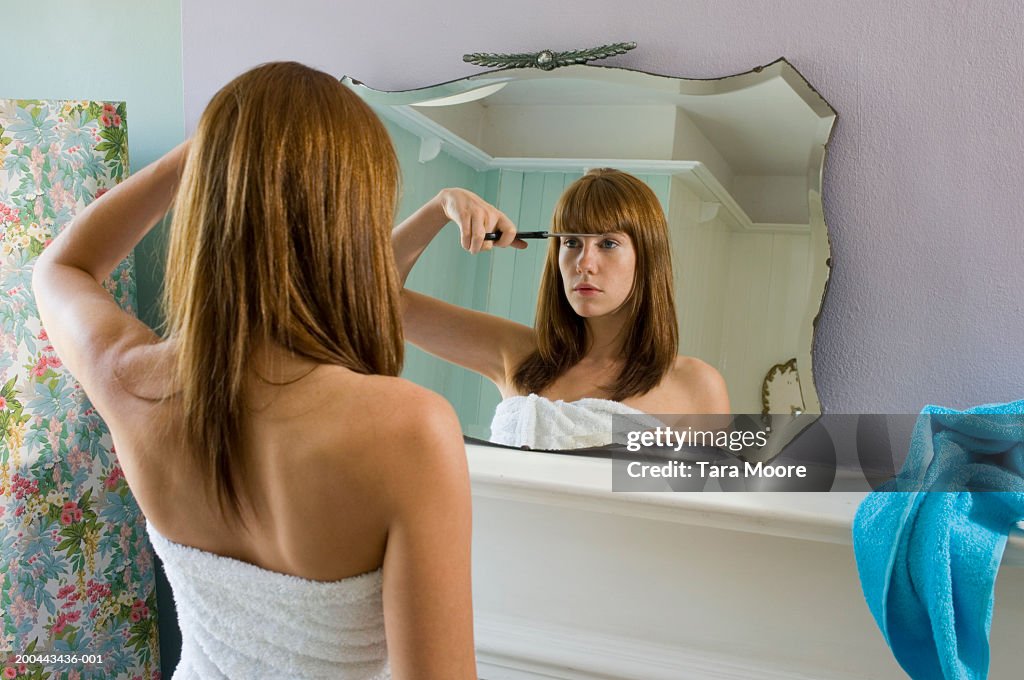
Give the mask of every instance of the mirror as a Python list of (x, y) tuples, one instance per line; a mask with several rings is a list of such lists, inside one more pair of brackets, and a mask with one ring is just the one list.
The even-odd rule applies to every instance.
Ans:
[[(642, 179), (656, 194), (669, 223), (680, 354), (698, 357), (717, 369), (725, 380), (734, 414), (760, 414), (766, 372), (795, 356), (784, 378), (800, 386), (803, 413), (821, 413), (811, 367), (812, 335), (829, 276), (829, 243), (821, 201), (823, 158), (837, 114), (790, 64), (782, 59), (749, 72), (714, 80), (687, 80), (616, 68), (580, 65), (548, 71), (521, 69), (488, 72), (423, 89), (398, 92), (376, 91), (351, 78), (342, 79), (378, 112), (392, 135), (402, 168), (402, 195), (398, 219), (403, 219), (445, 187), (459, 186), (473, 191), (508, 215), (521, 231), (549, 231), (553, 208), (562, 191), (591, 168), (611, 167)], [(409, 288), (458, 305), (505, 317), (532, 327), (547, 243), (534, 240), (526, 250), (496, 249), (473, 256), (460, 248), (458, 228), (448, 224), (430, 244), (406, 281)], [(489, 380), (409, 346), (404, 376), (446, 396), (456, 409), (467, 435), (485, 440), (500, 396)]]

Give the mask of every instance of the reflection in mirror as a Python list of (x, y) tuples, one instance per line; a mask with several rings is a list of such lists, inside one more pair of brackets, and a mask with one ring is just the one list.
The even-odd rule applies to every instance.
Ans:
[[(606, 67), (574, 66), (547, 72), (526, 69), (487, 73), (420, 90), (386, 94), (345, 79), (381, 115), (393, 137), (403, 171), (403, 192), (399, 218), (405, 219), (448, 187), (462, 187), (503, 212), (520, 231), (551, 231), (555, 205), (568, 187), (595, 168), (615, 168), (637, 178), (651, 191), (667, 221), (679, 355), (699, 359), (725, 381), (732, 413), (760, 413), (764, 375), (783, 357), (795, 357), (794, 368), (800, 375), (804, 413), (820, 413), (810, 362), (813, 328), (828, 278), (828, 237), (822, 213), (821, 178), (825, 149), (836, 114), (787, 61), (781, 60), (744, 74), (711, 81), (683, 80)], [(557, 251), (562, 242), (531, 241), (526, 249), (497, 248), (473, 255), (460, 247), (460, 228), (451, 224), (429, 238), (406, 283), (410, 290), (511, 323), (494, 329), (533, 328), (548, 250)], [(476, 361), (463, 355), (441, 359), (409, 346), (404, 376), (445, 395), (454, 404), (467, 435), (488, 439), (496, 407), (538, 400), (509, 381), (512, 372), (461, 368)], [(568, 449), (612, 440), (603, 409), (666, 412), (642, 403), (643, 393), (622, 400), (598, 386), (609, 384), (608, 376), (591, 372), (588, 380), (539, 393), (551, 399), (530, 409), (544, 428), (558, 415), (580, 425), (562, 444)], [(497, 338), (510, 346), (527, 345), (536, 338), (519, 330)], [(446, 317), (452, 337), (458, 334), (462, 317)], [(595, 407), (599, 398), (601, 409), (568, 415), (567, 407)], [(430, 351), (446, 357), (438, 334)], [(653, 320), (638, 317), (633, 325), (641, 330)]]

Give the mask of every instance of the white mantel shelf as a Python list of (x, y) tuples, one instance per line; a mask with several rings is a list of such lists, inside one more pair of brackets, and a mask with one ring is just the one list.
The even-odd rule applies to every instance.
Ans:
[[(474, 496), (565, 507), (765, 535), (845, 545), (852, 545), (851, 526), (857, 508), (868, 492), (611, 492), (611, 461), (607, 459), (519, 450), (468, 444), (466, 448)], [(1011, 535), (1001, 564), (1007, 566), (1024, 567), (1024, 532), (1016, 529)]]
[[(467, 450), (473, 493), (473, 594), (479, 676), (490, 680), (896, 680), (906, 677), (891, 655), (863, 599), (851, 542), (851, 521), (868, 490), (836, 492), (611, 492), (612, 460), (469, 444)], [(999, 575), (991, 630), (992, 678), (1018, 677), (1024, 660), (1018, 638), (1024, 616), (1019, 595), (1024, 589), (1024, 539), (1018, 531), (1009, 542)]]

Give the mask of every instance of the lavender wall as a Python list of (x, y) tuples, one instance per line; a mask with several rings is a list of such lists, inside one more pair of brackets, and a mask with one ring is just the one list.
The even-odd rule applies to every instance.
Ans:
[(743, 0), (661, 0), (629, 3), (606, 0), (524, 0), (514, 3), (379, 1), (374, 3), (250, 0), (181, 0), (186, 127), (192, 129), (206, 101), (228, 78), (264, 60), (296, 59), (340, 75), (349, 74), (380, 90), (418, 87), (480, 71), (461, 62), (463, 52), (569, 49), (625, 40), (637, 40), (639, 49), (606, 63), (676, 76), (704, 78), (724, 76), (786, 56), (841, 113), (826, 166), (825, 208), (833, 243), (833, 280), (819, 321), (814, 368), (823, 408), (832, 412), (909, 412), (929, 402), (957, 406), (1024, 397), (1022, 285), (1024, 278), (1024, 237), (1019, 217), (1024, 207), (1024, 89), (1024, 48), (1020, 47), (1024, 16), (1015, 0), (995, 0), (987, 3), (796, 0), (754, 3)]

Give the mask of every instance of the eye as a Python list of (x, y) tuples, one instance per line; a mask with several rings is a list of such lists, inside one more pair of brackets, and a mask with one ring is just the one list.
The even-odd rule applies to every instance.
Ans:
[(616, 240), (610, 239), (604, 239), (601, 243), (601, 247), (608, 249), (618, 248), (620, 244)]
[(570, 237), (562, 239), (562, 246), (569, 248), (575, 248), (579, 247), (579, 239)]

